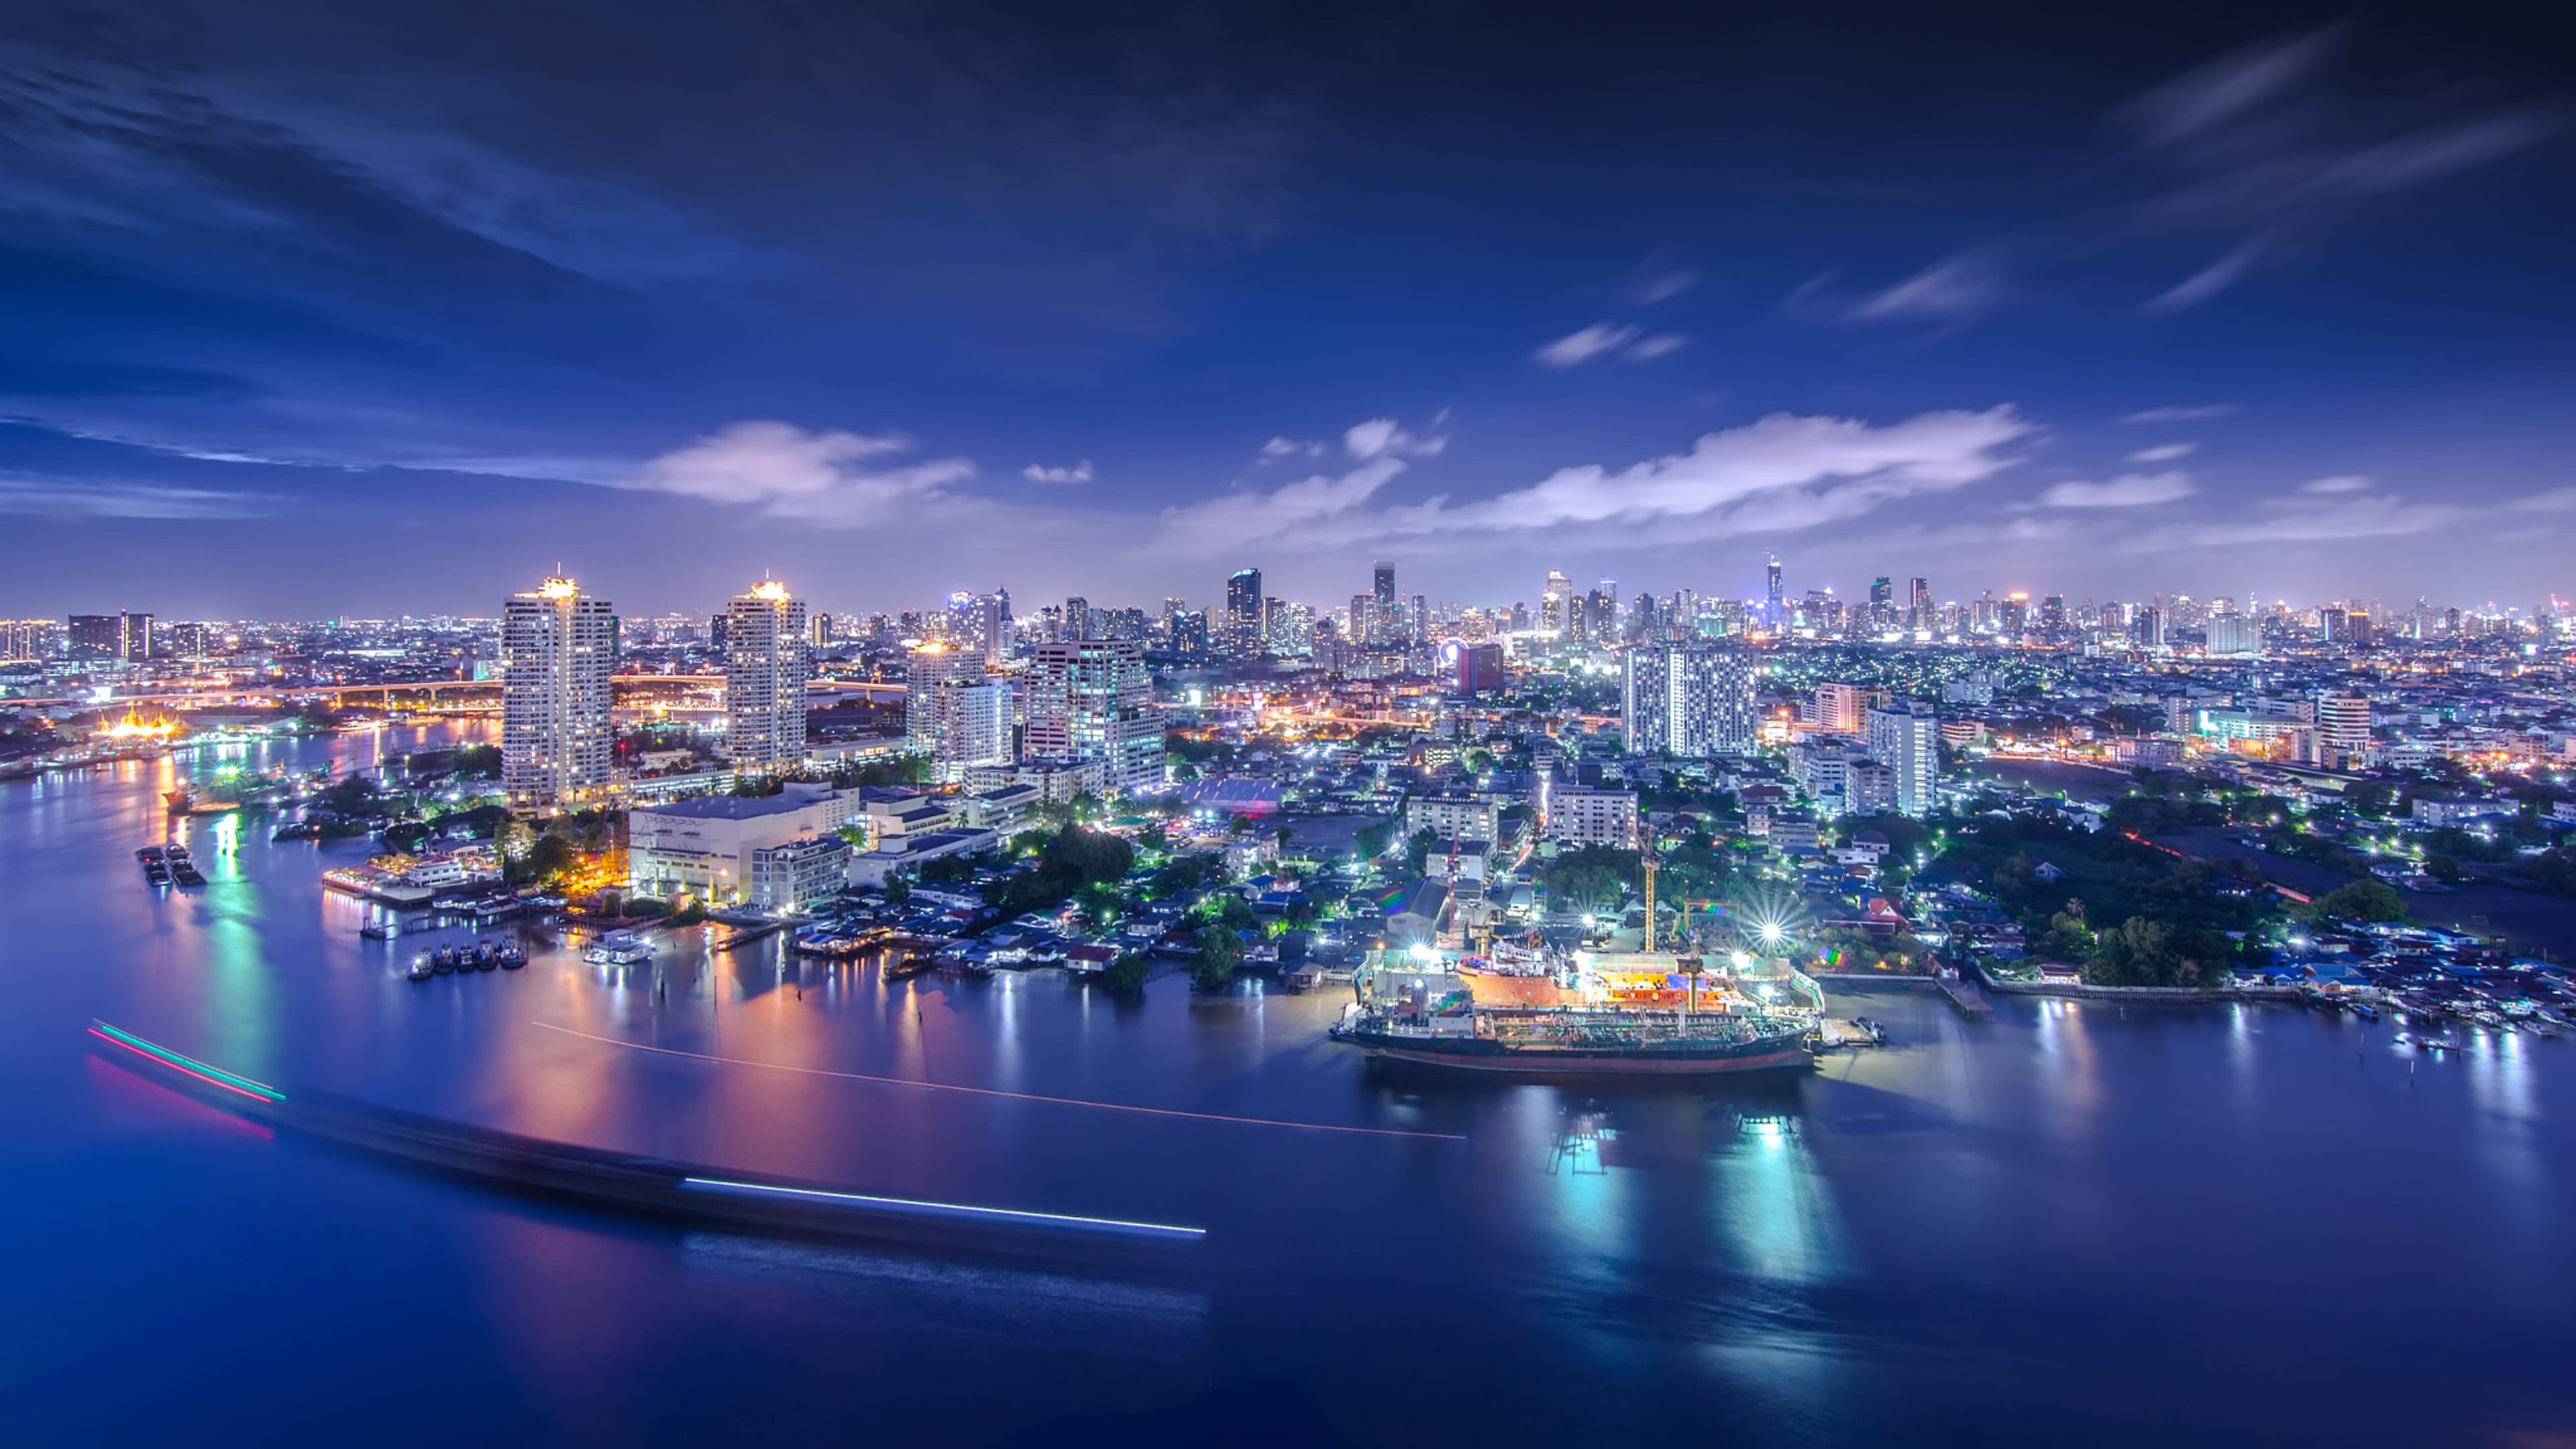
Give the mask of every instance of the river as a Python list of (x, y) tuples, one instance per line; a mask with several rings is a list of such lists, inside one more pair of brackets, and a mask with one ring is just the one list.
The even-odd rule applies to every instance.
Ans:
[[(1341, 992), (1198, 999), (1173, 975), (1124, 1004), (1055, 973), (885, 984), (872, 967), (796, 963), (774, 941), (713, 958), (694, 932), (642, 975), (603, 974), (556, 948), (520, 972), (404, 981), (422, 937), (370, 942), (317, 873), (365, 846), (285, 844), (221, 819), (188, 822), (211, 885), (185, 896), (148, 891), (131, 854), (162, 831), (160, 789), (200, 760), (135, 763), (0, 788), (1, 1158), (12, 1166), (0, 1241), (0, 1432), (10, 1442), (931, 1442), (1461, 1442), (2502, 1443), (2510, 1433), (2576, 1434), (2564, 1363), (2576, 1336), (2576, 1273), (2564, 1213), (2576, 1181), (2576, 1043), (2487, 1037), (2461, 1056), (2417, 1062), (2381, 1028), (2275, 1008), (2160, 1010), (2009, 1000), (1981, 1027), (1911, 994), (1840, 1000), (1889, 1023), (1894, 1043), (1784, 1083), (1603, 1093), (1386, 1075), (1322, 1038)], [(90, 1055), (93, 1016), (243, 1073), (553, 1138), (922, 1198), (1205, 1226), (1197, 1261), (1178, 1275), (1051, 1271), (694, 1233), (509, 1198), (243, 1125)], [(435, 737), (404, 731), (262, 746), (250, 758), (367, 760)], [(1564, 1161), (1559, 1142), (1588, 1121), (1601, 1145)]]

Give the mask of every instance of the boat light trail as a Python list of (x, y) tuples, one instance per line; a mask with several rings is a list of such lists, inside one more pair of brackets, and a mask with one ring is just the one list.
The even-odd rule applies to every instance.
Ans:
[(94, 1018), (90, 1030), (93, 1036), (146, 1057), (164, 1066), (211, 1085), (260, 1101), (273, 1103), (285, 1100), (283, 1093), (267, 1085), (220, 1069), (142, 1039)]
[(699, 1177), (683, 1178), (683, 1186), (700, 1190), (835, 1203), (981, 1221), (1006, 1222), (1192, 1241), (1205, 1237), (1206, 1229), (1033, 1211), (941, 1203), (828, 1190)]
[(1467, 1140), (1460, 1134), (1301, 1122), (1122, 1104), (750, 1060), (637, 1043), (541, 1021), (532, 1021), (530, 1025), (621, 1048), (724, 1065), (751, 1067), (808, 1075), (1128, 1113), (1306, 1131), (1457, 1142)]

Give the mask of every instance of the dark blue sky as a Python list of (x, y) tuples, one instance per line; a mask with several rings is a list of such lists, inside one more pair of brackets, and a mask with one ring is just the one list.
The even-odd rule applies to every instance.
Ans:
[(1322, 606), (1364, 589), (1372, 556), (1396, 560), (1404, 588), (1473, 603), (1535, 598), (1543, 571), (1745, 594), (1775, 549), (1794, 589), (1924, 572), (1945, 598), (2016, 587), (2131, 599), (2155, 590), (2517, 603), (2572, 592), (2576, 33), (2523, 7), (2165, 10), (2125, 25), (2042, 6), (975, 5), (234, 3), (6, 8), (0, 37), (0, 614), (138, 607), (185, 615), (480, 611), (560, 561), (635, 613), (702, 608), (769, 568), (829, 609), (906, 607), (958, 586), (1142, 604), (1174, 591), (1202, 603), (1243, 563)]

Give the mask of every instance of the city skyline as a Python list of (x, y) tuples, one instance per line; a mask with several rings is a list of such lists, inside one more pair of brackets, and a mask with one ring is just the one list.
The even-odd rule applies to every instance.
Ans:
[[(1261, 567), (1272, 594), (1336, 605), (1383, 559), (1435, 598), (1532, 601), (1546, 569), (1758, 598), (1765, 554), (1791, 558), (1791, 590), (1929, 572), (1937, 591), (2397, 598), (2514, 605), (2562, 590), (2567, 294), (2540, 286), (2571, 239), (2566, 55), (2493, 16), (2176, 14), (2148, 32), (2078, 18), (1958, 14), (1927, 34), (1893, 11), (1856, 24), (1904, 45), (1845, 45), (1852, 20), (1513, 15), (1461, 36), (1437, 8), (1318, 9), (1217, 35), (987, 6), (947, 21), (777, 8), (741, 28), (647, 9), (530, 64), (466, 48), (528, 22), (508, 14), (311, 27), (285, 5), (77, 25), (28, 11), (0, 23), (0, 92), (20, 144), (0, 160), (0, 312), (13, 322), (0, 380), (0, 615), (123, 607), (223, 618), (478, 611), (557, 561), (639, 614), (703, 607), (771, 568), (825, 607), (889, 609), (961, 588), (1211, 602), (1233, 568)], [(83, 599), (104, 572), (127, 598)]]

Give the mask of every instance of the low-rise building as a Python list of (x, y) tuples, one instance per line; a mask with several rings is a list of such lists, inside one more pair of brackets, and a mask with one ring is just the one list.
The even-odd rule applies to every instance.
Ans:
[(780, 794), (765, 796), (709, 795), (630, 809), (627, 816), (630, 889), (641, 896), (664, 897), (685, 894), (719, 905), (743, 904), (751, 893), (752, 857), (758, 851), (836, 832), (849, 822), (856, 802), (852, 796), (815, 785), (791, 782)]
[(1638, 794), (1633, 792), (1558, 785), (1549, 792), (1544, 838), (1561, 844), (1580, 846), (1600, 845), (1633, 850), (1639, 842)]
[(837, 833), (814, 836), (752, 851), (748, 902), (754, 909), (773, 914), (800, 912), (833, 899), (846, 887), (851, 848), (847, 840)]
[(1436, 796), (1413, 796), (1406, 800), (1404, 808), (1404, 831), (1408, 836), (1428, 829), (1439, 839), (1474, 839), (1490, 841), (1497, 837), (1497, 808), (1491, 800), (1468, 797)]
[(1080, 795), (1106, 796), (1112, 783), (1108, 761), (1097, 759), (1031, 759), (1010, 764), (978, 766), (967, 769), (964, 784), (969, 791), (979, 792), (1019, 785), (1031, 785), (1039, 791), (1038, 804), (1067, 804)]

